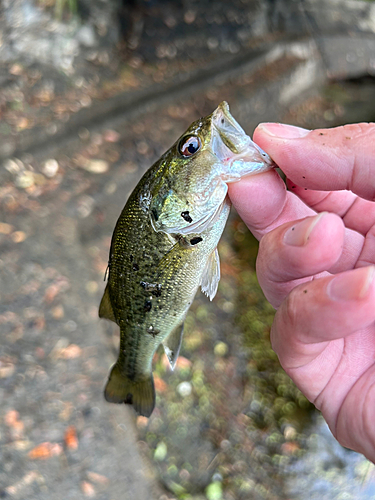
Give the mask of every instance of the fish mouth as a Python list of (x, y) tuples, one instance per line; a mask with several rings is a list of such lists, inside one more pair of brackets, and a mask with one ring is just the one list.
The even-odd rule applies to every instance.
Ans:
[(255, 144), (233, 117), (230, 112), (228, 103), (223, 101), (212, 114), (211, 145), (212, 151), (224, 167), (224, 171), (220, 177), (226, 182), (236, 182), (242, 177), (248, 175), (263, 172), (277, 167), (268, 154)]

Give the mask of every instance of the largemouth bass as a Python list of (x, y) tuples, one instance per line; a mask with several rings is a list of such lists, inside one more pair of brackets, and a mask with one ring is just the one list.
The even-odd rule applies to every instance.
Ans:
[(120, 350), (118, 360), (112, 368), (105, 390), (105, 399), (110, 402), (131, 404), (140, 415), (150, 416), (155, 406), (155, 395), (152, 371), (153, 356), (161, 342), (173, 370), (179, 354), (185, 317), (199, 287), (212, 300), (216, 293), (220, 277), (220, 267), (217, 246), (230, 212), (230, 203), (227, 193), (227, 183), (237, 181), (244, 176), (265, 171), (275, 166), (269, 156), (250, 139), (229, 112), (229, 105), (223, 101), (212, 114), (194, 122), (176, 142), (144, 175), (130, 196), (116, 224), (110, 248), (108, 281), (99, 309), (99, 316), (113, 321), (120, 326)]

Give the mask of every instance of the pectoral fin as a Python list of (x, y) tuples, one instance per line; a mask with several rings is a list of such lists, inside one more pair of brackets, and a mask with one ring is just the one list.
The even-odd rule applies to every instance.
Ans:
[(99, 317), (107, 319), (116, 323), (115, 315), (114, 314), (110, 299), (109, 290), (108, 284), (107, 283), (99, 308)]
[(220, 279), (220, 265), (219, 256), (217, 248), (210, 254), (202, 277), (201, 288), (202, 292), (206, 294), (209, 298), (212, 301), (216, 294), (218, 286)]
[(181, 346), (183, 333), (183, 324), (181, 324), (176, 327), (163, 343), (164, 349), (172, 370), (173, 370), (176, 364), (177, 358), (178, 358)]

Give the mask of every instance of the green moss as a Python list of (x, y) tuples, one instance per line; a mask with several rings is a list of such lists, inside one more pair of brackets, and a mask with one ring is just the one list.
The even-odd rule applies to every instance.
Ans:
[(275, 429), (279, 429), (281, 424), (291, 421), (299, 423), (299, 427), (302, 428), (311, 410), (312, 406), (294, 384), (281, 367), (276, 355), (271, 347), (269, 336), (275, 312), (264, 296), (258, 283), (255, 271), (255, 263), (258, 247), (258, 243), (250, 233), (246, 233), (237, 247), (241, 272), (238, 277), (238, 295), (236, 304), (237, 322), (243, 334), (245, 347), (249, 350), (249, 367), (247, 371), (247, 382), (253, 391), (247, 414), (252, 420), (255, 425), (262, 429), (268, 429), (272, 437)]
[(66, 13), (70, 17), (77, 15), (78, 11), (78, 0), (39, 0), (39, 4), (43, 7), (54, 7), (55, 17), (60, 21)]

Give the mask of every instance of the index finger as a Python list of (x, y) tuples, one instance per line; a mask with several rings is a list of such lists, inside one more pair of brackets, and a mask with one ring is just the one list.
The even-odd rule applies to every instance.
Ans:
[(284, 223), (316, 214), (316, 212), (309, 207), (299, 198), (291, 192), (287, 191), (284, 183), (276, 171), (269, 171), (264, 173), (253, 176), (245, 177), (239, 182), (228, 185), (230, 198), (238, 213), (255, 237), (259, 240), (265, 234)]
[(368, 200), (375, 200), (375, 123), (367, 123), (351, 124), (329, 129), (319, 129), (311, 131), (288, 125), (273, 123), (266, 123), (258, 126), (254, 133), (254, 139), (273, 159), (290, 179), (298, 185), (310, 189), (327, 191), (350, 190), (359, 196)]

